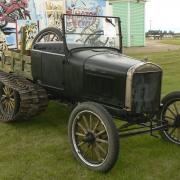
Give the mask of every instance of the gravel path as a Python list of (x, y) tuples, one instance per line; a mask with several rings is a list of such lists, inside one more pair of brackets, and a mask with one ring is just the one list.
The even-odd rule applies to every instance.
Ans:
[(158, 52), (164, 52), (171, 51), (180, 50), (180, 45), (173, 45), (160, 43), (158, 40), (147, 40), (146, 42), (146, 46), (144, 47), (136, 47), (124, 48), (123, 51), (125, 54), (131, 53), (135, 54), (133, 53), (143, 53)]

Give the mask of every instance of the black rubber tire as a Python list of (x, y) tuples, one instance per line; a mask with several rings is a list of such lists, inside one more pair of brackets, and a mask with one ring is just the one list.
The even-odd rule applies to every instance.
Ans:
[[(164, 112), (166, 112), (167, 107), (175, 101), (178, 100), (180, 101), (180, 92), (173, 92), (165, 96), (162, 100), (163, 107), (162, 107), (160, 115), (160, 119), (162, 120), (162, 115), (163, 117)], [(169, 136), (168, 136), (167, 132), (166, 134), (167, 129), (165, 130), (161, 130), (160, 133), (161, 137), (165, 140), (172, 143), (179, 145), (180, 145), (180, 140), (179, 142), (177, 141), (176, 141)]]
[(45, 33), (51, 32), (52, 32), (52, 33), (57, 35), (60, 41), (64, 40), (63, 39), (63, 36), (61, 30), (57, 28), (53, 27), (49, 27), (47, 28), (46, 28), (39, 32), (34, 39), (32, 43), (32, 48), (38, 41), (39, 43), (39, 39), (41, 36), (44, 37), (42, 36), (47, 34)]
[[(68, 129), (68, 133), (72, 151), (75, 157), (80, 163), (84, 165), (88, 168), (92, 170), (101, 172), (105, 172), (109, 171), (113, 167), (116, 162), (118, 158), (119, 150), (119, 138), (117, 129), (110, 114), (109, 113), (102, 105), (96, 103), (90, 102), (85, 102), (76, 106), (74, 110), (72, 112), (69, 119)], [(85, 163), (79, 156), (77, 152), (73, 143), (72, 129), (74, 120), (77, 114), (80, 112), (85, 111), (83, 110), (88, 110), (93, 112), (95, 113), (100, 117), (104, 124), (108, 133), (109, 139), (110, 139), (108, 149), (108, 153), (104, 162), (97, 167), (95, 167)]]

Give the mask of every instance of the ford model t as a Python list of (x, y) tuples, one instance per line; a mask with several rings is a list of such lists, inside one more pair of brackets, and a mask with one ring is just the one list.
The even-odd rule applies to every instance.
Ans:
[[(142, 61), (126, 56), (122, 54), (122, 39), (120, 23), (120, 19), (116, 17), (93, 16), (77, 15), (64, 15), (62, 19), (63, 26), (61, 30), (54, 28), (48, 28), (40, 32), (34, 40), (31, 52), (31, 56), (17, 53), (17, 51), (8, 51), (4, 53), (1, 63), (0, 79), (1, 83), (0, 90), (0, 115), (2, 121), (9, 122), (19, 119), (26, 119), (42, 111), (47, 105), (47, 93), (50, 99), (56, 99), (74, 106), (69, 119), (68, 132), (71, 145), (74, 156), (83, 164), (92, 170), (101, 171), (107, 171), (111, 169), (115, 163), (117, 159), (119, 151), (119, 137), (126, 137), (139, 134), (150, 133), (152, 136), (154, 131), (159, 131), (163, 138), (175, 144), (180, 144), (180, 92), (174, 92), (169, 94), (161, 100), (161, 92), (162, 70), (158, 65), (148, 62)], [(117, 119), (121, 120), (118, 128), (113, 119)]]

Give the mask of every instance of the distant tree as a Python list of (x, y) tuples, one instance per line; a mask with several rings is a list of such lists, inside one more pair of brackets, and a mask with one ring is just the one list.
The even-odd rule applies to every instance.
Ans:
[(174, 35), (174, 32), (170, 30), (169, 30), (168, 34), (173, 35)]
[(137, 0), (138, 3), (142, 1), (142, 2), (146, 2), (146, 0)]
[(163, 35), (167, 35), (167, 31), (165, 29), (163, 32)]

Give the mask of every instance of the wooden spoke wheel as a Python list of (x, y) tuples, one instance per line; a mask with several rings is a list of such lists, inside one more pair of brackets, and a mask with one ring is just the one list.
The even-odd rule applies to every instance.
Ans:
[(163, 124), (167, 124), (168, 126), (165, 130), (161, 131), (161, 133), (162, 137), (169, 141), (180, 145), (180, 92), (175, 92), (168, 95), (164, 98), (162, 102), (164, 106), (163, 107), (161, 114), (161, 117)]
[(63, 41), (61, 40), (63, 40), (61, 30), (53, 27), (48, 27), (50, 28), (47, 28), (38, 33), (38, 34), (33, 41), (32, 45), (33, 43), (33, 45), (37, 43), (53, 42)]
[(19, 100), (18, 93), (14, 90), (6, 86), (1, 83), (0, 90), (0, 111), (2, 115), (2, 120), (8, 120), (8, 121), (12, 119), (13, 119), (13, 118), (16, 114), (18, 111), (20, 103)]
[(77, 106), (72, 113), (69, 122), (69, 134), (72, 147), (74, 155), (78, 160), (89, 168), (94, 170), (101, 171), (107, 171), (111, 169), (117, 159), (118, 154), (119, 150), (119, 143), (118, 134), (115, 126), (109, 113), (101, 106), (97, 104), (93, 103), (83, 103)]

